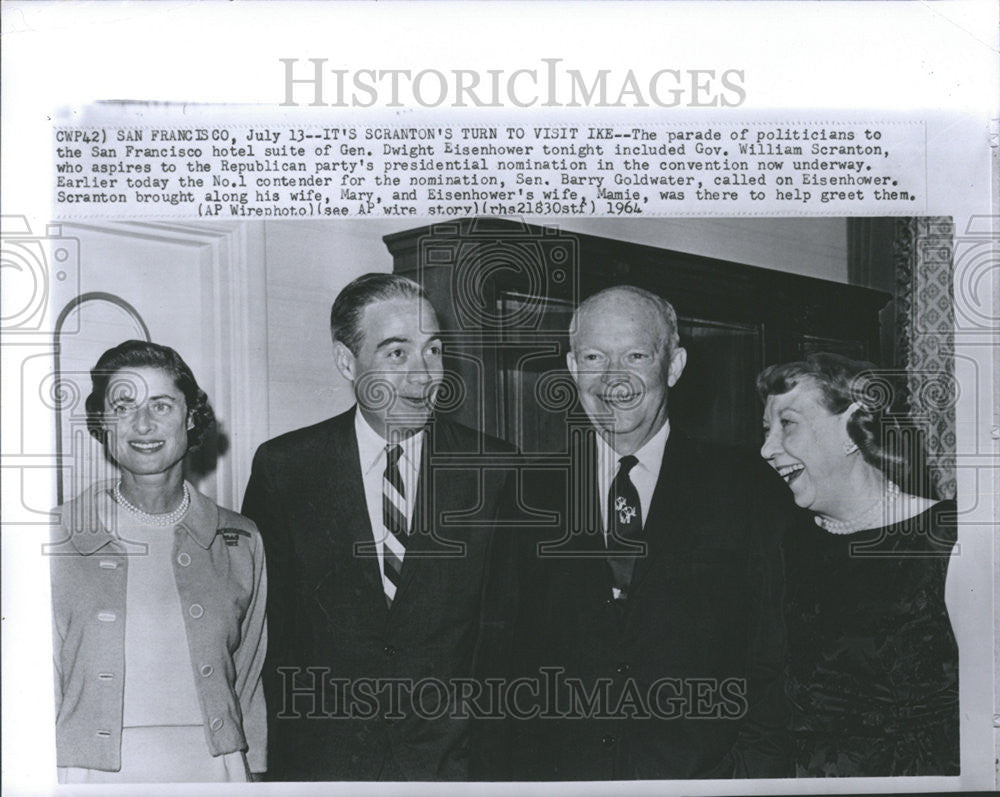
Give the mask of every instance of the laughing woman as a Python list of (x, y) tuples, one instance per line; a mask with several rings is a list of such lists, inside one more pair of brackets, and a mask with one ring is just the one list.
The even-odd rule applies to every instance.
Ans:
[(266, 646), (266, 581), (262, 541), (252, 521), (216, 505), (183, 479), (183, 461), (189, 448), (200, 444), (215, 418), (189, 367), (173, 349), (141, 341), (128, 341), (105, 352), (91, 372), (93, 391), (86, 401), (89, 429), (120, 469), (120, 481), (96, 485), (60, 508), (59, 536), (51, 560), (56, 681), (57, 760), (60, 783), (166, 781), (246, 781), (266, 769), (265, 707), (260, 677)]
[(786, 480), (796, 504), (814, 515), (786, 545), (790, 666), (788, 685), (797, 745), (797, 769), (799, 777), (854, 776), (952, 775), (959, 773), (958, 652), (944, 600), (945, 577), (956, 534), (954, 501), (936, 501), (917, 495), (914, 460), (903, 449), (898, 427), (866, 399), (872, 365), (831, 354), (815, 354), (805, 360), (767, 368), (758, 378), (758, 391), (765, 402), (763, 458)]

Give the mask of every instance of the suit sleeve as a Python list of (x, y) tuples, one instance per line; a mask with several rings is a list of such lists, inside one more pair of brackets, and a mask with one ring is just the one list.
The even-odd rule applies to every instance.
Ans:
[(283, 500), (270, 475), (269, 459), (266, 447), (262, 446), (254, 457), (251, 474), (245, 494), (241, 512), (256, 524), (262, 538), (267, 555), (267, 575), (270, 586), (267, 606), (269, 645), (269, 659), (280, 657), (285, 651), (284, 621), (288, 619), (286, 605), (287, 594), (285, 576), (291, 538), (282, 510)]
[(243, 720), (244, 732), (248, 745), (247, 758), (252, 773), (260, 773), (267, 770), (267, 717), (262, 679), (262, 675), (267, 647), (266, 606), (267, 602), (267, 577), (263, 544), (260, 537), (256, 537), (256, 549), (253, 553), (253, 596), (241, 628), (241, 643), (235, 654), (236, 684)]
[(764, 475), (757, 497), (758, 509), (754, 514), (761, 521), (755, 531), (751, 564), (754, 581), (754, 609), (751, 619), (747, 698), (747, 712), (733, 751), (735, 777), (762, 778), (789, 777), (794, 774), (790, 737), (788, 731), (789, 713), (785, 693), (785, 674), (787, 659), (787, 638), (783, 613), (784, 595), (784, 560), (781, 540), (792, 514), (781, 510), (788, 501), (771, 479), (769, 473)]
[(253, 460), (251, 474), (245, 493), (241, 511), (243, 515), (254, 521), (262, 535), (267, 539), (267, 531), (270, 526), (270, 519), (267, 509), (270, 504), (269, 495), (271, 488), (266, 473), (267, 469), (266, 462), (267, 456), (265, 448), (261, 447), (257, 451)]

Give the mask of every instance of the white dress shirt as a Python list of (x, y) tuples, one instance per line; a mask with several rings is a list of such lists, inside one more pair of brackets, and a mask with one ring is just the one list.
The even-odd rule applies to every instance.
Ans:
[[(376, 546), (380, 576), (384, 576), (383, 552), (385, 529), (383, 523), (383, 481), (386, 464), (386, 447), (389, 443), (371, 427), (358, 407), (355, 412), (355, 430), (358, 446), (360, 466), (364, 485), (366, 502), (373, 536)], [(408, 524), (412, 524), (416, 492), (418, 487), (419, 469), (424, 433), (421, 432), (399, 441), (402, 451), (398, 466), (405, 490), (406, 516)]]
[[(670, 429), (668, 419), (656, 434), (633, 454), (638, 460), (629, 475), (638, 492), (642, 513), (642, 519), (644, 526), (648, 516), (653, 495), (657, 482)], [(600, 498), (600, 507), (605, 543), (607, 545), (608, 511), (608, 496), (611, 484), (619, 469), (619, 461), (623, 455), (617, 453), (607, 442), (601, 434), (597, 434), (597, 450), (598, 486)]]

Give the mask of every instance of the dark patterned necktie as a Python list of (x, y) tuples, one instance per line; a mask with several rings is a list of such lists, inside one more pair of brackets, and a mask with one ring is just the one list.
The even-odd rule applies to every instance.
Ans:
[(610, 486), (608, 498), (608, 511), (607, 538), (608, 562), (612, 572), (613, 586), (619, 591), (616, 597), (622, 601), (626, 598), (638, 552), (635, 543), (639, 540), (642, 529), (642, 511), (638, 491), (628, 474), (639, 461), (634, 455), (626, 455), (619, 460), (619, 469)]
[(398, 587), (405, 554), (408, 527), (404, 486), (397, 463), (402, 455), (402, 446), (389, 444), (386, 448), (386, 467), (383, 480), (383, 523), (384, 527), (383, 542), (383, 586), (388, 606), (392, 604)]

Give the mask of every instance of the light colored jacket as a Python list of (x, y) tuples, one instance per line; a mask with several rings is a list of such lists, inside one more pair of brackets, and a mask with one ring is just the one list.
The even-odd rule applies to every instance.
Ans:
[[(266, 576), (262, 538), (251, 520), (220, 507), (189, 485), (192, 503), (173, 531), (173, 569), (179, 596), (208, 749), (213, 756), (244, 750), (252, 772), (266, 771), (266, 710), (260, 678), (266, 651)], [(124, 693), (126, 594), (129, 554), (136, 545), (120, 540), (113, 532), (117, 508), (111, 496), (111, 483), (94, 486), (60, 508), (60, 522), (47, 552), (51, 558), (56, 709), (57, 765), (120, 771)]]

